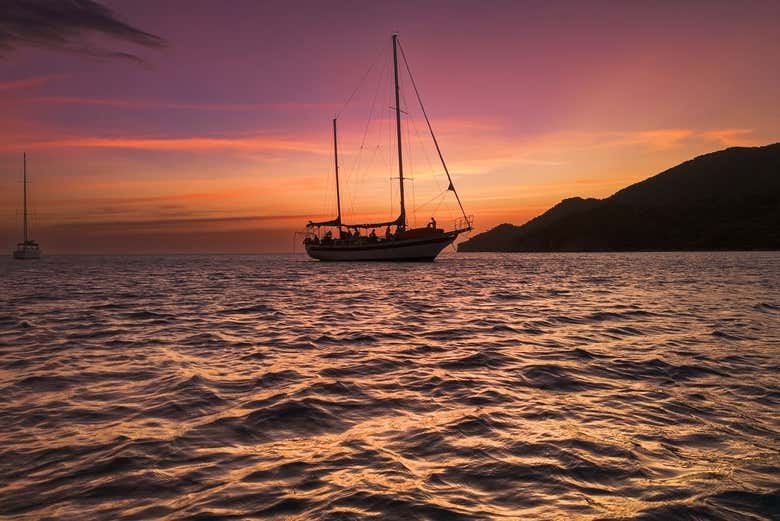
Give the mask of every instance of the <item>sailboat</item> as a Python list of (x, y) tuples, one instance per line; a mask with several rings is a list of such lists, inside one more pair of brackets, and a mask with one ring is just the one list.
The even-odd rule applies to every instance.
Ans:
[(23, 242), (17, 244), (16, 250), (13, 253), (13, 258), (21, 260), (36, 259), (40, 259), (40, 249), (38, 243), (29, 239), (28, 213), (27, 194), (27, 181), (26, 152), (23, 157), (23, 187), (24, 214), (23, 235), (24, 239)]
[[(397, 35), (392, 34), (396, 135), (400, 206), (398, 217), (389, 222), (351, 224), (342, 222), (337, 133), (337, 119), (333, 119), (333, 128), (337, 215), (334, 219), (318, 222), (309, 221), (304, 240), (305, 251), (312, 258), (323, 261), (433, 261), (441, 251), (449, 245), (462, 233), (472, 230), (473, 216), (467, 216), (453, 183), (413, 78)], [(434, 218), (423, 228), (408, 228), (404, 184), (404, 168), (402, 140), (398, 56), (399, 47), (435, 147), (449, 181), (448, 190), (453, 191), (462, 215), (449, 230), (438, 227)], [(379, 236), (374, 231), (383, 228), (385, 232)], [(324, 236), (319, 235), (323, 228), (326, 230)], [(332, 230), (338, 232), (335, 237)]]

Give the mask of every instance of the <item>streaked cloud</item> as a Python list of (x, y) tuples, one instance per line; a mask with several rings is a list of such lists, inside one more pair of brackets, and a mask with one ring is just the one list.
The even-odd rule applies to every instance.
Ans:
[(60, 204), (64, 203), (76, 205), (99, 204), (126, 205), (158, 203), (199, 201), (220, 200), (236, 195), (236, 192), (202, 192), (198, 193), (179, 193), (153, 196), (135, 197), (91, 197), (87, 198), (83, 197), (71, 198), (61, 200), (53, 199), (50, 202), (54, 204)]
[[(279, 214), (281, 215), (255, 215), (220, 217), (192, 217), (161, 219), (152, 219), (85, 221), (79, 221), (78, 225), (88, 225), (95, 228), (118, 227), (126, 229), (155, 227), (183, 226), (192, 229), (198, 229), (205, 225), (222, 226), (233, 223), (251, 223), (271, 221), (300, 220), (309, 219), (310, 215)], [(62, 223), (61, 226), (69, 226), (75, 223)]]
[(472, 139), (457, 148), (467, 150), (469, 159), (461, 162), (452, 162), (451, 166), (454, 171), (467, 174), (483, 173), (506, 165), (521, 165), (529, 167), (547, 167), (554, 168), (572, 164), (575, 155), (588, 152), (603, 155), (612, 150), (642, 148), (651, 151), (662, 152), (681, 147), (686, 148), (701, 146), (736, 146), (756, 144), (752, 129), (711, 129), (707, 130), (687, 128), (663, 128), (632, 131), (571, 131), (548, 133), (535, 136), (513, 138), (489, 136), (483, 139)]
[(30, 99), (30, 101), (41, 103), (85, 105), (89, 105), (133, 109), (158, 109), (212, 111), (234, 111), (238, 112), (268, 110), (302, 110), (313, 109), (328, 111), (338, 107), (338, 103), (313, 103), (293, 102), (259, 103), (187, 103), (168, 101), (133, 99), (98, 98), (65, 96), (41, 96)]
[(261, 150), (272, 151), (292, 151), (313, 153), (317, 154), (330, 152), (328, 148), (317, 144), (299, 140), (279, 138), (264, 136), (247, 136), (243, 137), (199, 137), (165, 138), (117, 137), (89, 137), (67, 138), (13, 145), (7, 145), (5, 149), (53, 149), (76, 148), (109, 149), (122, 149), (156, 151), (189, 151), (194, 152), (203, 151), (228, 150), (257, 151)]
[(123, 21), (110, 9), (92, 0), (4, 0), (0, 15), (0, 57), (6, 56), (10, 52), (20, 47), (29, 46), (50, 48), (105, 58), (117, 58), (143, 63), (142, 59), (130, 52), (104, 49), (89, 41), (90, 34), (95, 33), (128, 43), (151, 48), (160, 48), (166, 44), (162, 38), (139, 29)]
[(0, 91), (4, 91), (26, 89), (43, 85), (55, 79), (63, 77), (61, 75), (46, 75), (48, 76), (43, 76), (19, 79), (16, 80), (0, 81)]
[(746, 128), (726, 128), (724, 129), (719, 129), (703, 132), (702, 135), (707, 140), (718, 143), (725, 146), (752, 146), (761, 144), (762, 143), (753, 136), (755, 130)]

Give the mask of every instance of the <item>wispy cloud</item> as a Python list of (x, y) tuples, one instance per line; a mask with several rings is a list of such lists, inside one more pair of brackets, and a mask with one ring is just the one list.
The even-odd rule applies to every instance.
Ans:
[(642, 146), (657, 149), (664, 149), (682, 144), (685, 140), (695, 136), (695, 130), (684, 128), (669, 128), (634, 131), (571, 131), (546, 134), (532, 138), (526, 143), (532, 148), (539, 148), (565, 150), (577, 150), (603, 148), (611, 148), (635, 146)]
[(525, 137), (504, 137), (493, 135), (481, 140), (471, 139), (457, 147), (467, 159), (460, 162), (452, 162), (452, 169), (464, 173), (483, 173), (492, 169), (514, 165), (530, 167), (559, 167), (565, 165), (576, 166), (582, 154), (595, 154), (599, 157), (608, 157), (612, 154), (631, 149), (662, 153), (687, 149), (697, 150), (727, 146), (754, 145), (759, 143), (753, 136), (755, 130), (742, 128), (703, 129), (685, 128), (663, 128), (632, 131), (575, 131), (557, 132)]
[[(469, 133), (477, 131), (480, 132), (494, 132), (502, 129), (502, 124), (496, 120), (490, 119), (481, 119), (477, 120), (473, 119), (439, 118), (434, 125), (434, 131), (441, 132), (450, 132), (455, 133), (464, 131)], [(420, 126), (424, 128), (424, 122), (420, 122)]]
[(621, 147), (640, 146), (657, 150), (661, 150), (698, 143), (708, 144), (731, 145), (737, 144), (736, 141), (743, 142), (754, 142), (746, 138), (755, 130), (742, 128), (705, 129), (681, 128), (663, 128), (635, 131), (605, 131), (583, 132), (565, 132), (540, 136), (538, 141), (550, 146), (558, 146), (570, 149), (614, 148)]
[(63, 77), (60, 75), (48, 75), (46, 76), (34, 77), (15, 80), (4, 81), (0, 81), (0, 91), (4, 91), (22, 89), (26, 89), (43, 85), (55, 79)]
[(605, 136), (602, 146), (645, 146), (657, 149), (664, 149), (677, 146), (695, 135), (695, 130), (684, 128), (670, 128), (668, 129), (658, 129), (634, 132), (620, 133)]
[(175, 226), (182, 226), (189, 227), (197, 225), (223, 225), (233, 223), (246, 223), (310, 219), (311, 215), (278, 214), (280, 215), (255, 215), (220, 217), (205, 217), (158, 219), (118, 220), (108, 221), (89, 221), (91, 222), (80, 221), (77, 223), (61, 223), (60, 226), (68, 226), (74, 224), (84, 225), (88, 224), (93, 227), (98, 228), (114, 227), (131, 228), (153, 228)]
[(742, 128), (726, 128), (707, 131), (702, 133), (702, 136), (709, 141), (716, 142), (725, 146), (751, 146), (761, 144), (758, 140), (751, 136), (754, 132), (754, 129)]
[(225, 150), (256, 151), (294, 151), (320, 154), (330, 152), (327, 148), (320, 145), (300, 140), (261, 136), (243, 136), (241, 137), (201, 137), (167, 138), (111, 137), (107, 138), (97, 137), (85, 137), (58, 139), (6, 146), (5, 148), (19, 149), (23, 148), (30, 149), (84, 148), (103, 149), (123, 149), (157, 151), (202, 151)]
[(276, 109), (281, 110), (296, 110), (312, 108), (326, 110), (338, 107), (337, 103), (314, 103), (292, 102), (266, 103), (200, 103), (194, 102), (186, 103), (166, 101), (131, 99), (98, 98), (65, 96), (41, 96), (30, 99), (32, 101), (42, 103), (87, 105), (134, 109), (161, 109), (184, 110), (221, 111), (232, 111), (243, 112), (247, 111)]
[(94, 33), (141, 46), (153, 48), (162, 48), (165, 44), (162, 38), (134, 27), (120, 20), (113, 11), (93, 0), (4, 0), (0, 15), (0, 58), (19, 47), (30, 46), (50, 48), (105, 58), (118, 58), (143, 63), (142, 59), (131, 53), (100, 48), (89, 42), (88, 37)]
[(238, 195), (238, 192), (198, 192), (194, 193), (179, 193), (151, 196), (125, 197), (98, 197), (58, 199), (53, 199), (49, 202), (56, 205), (64, 204), (77, 205), (94, 204), (123, 205), (145, 205), (151, 203), (161, 203), (180, 202), (221, 200)]
[[(474, 134), (453, 140), (447, 148), (455, 153), (448, 156), (450, 171), (458, 175), (481, 176), (499, 172), (533, 172), (539, 175), (543, 173), (558, 172), (568, 178), (583, 173), (604, 175), (605, 185), (632, 181), (634, 175), (653, 175), (653, 170), (636, 170), (636, 161), (625, 161), (626, 154), (635, 154), (647, 158), (656, 158), (660, 161), (671, 161), (680, 160), (729, 146), (754, 146), (767, 142), (761, 140), (753, 128), (661, 128), (640, 130), (604, 130), (555, 132), (536, 135), (520, 136), (504, 135), (500, 132), (489, 135)], [(632, 176), (615, 178), (615, 172), (606, 175), (603, 165), (610, 165), (610, 169), (622, 171)], [(641, 162), (643, 168), (648, 166), (648, 160)], [(622, 161), (616, 166), (615, 159)]]

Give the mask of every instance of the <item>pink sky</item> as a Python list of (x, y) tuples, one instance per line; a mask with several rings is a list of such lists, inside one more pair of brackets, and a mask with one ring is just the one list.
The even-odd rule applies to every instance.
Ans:
[[(144, 63), (26, 45), (0, 53), (0, 236), (9, 249), (20, 236), (21, 152), (28, 152), (35, 239), (50, 253), (200, 251), (291, 251), (292, 233), (310, 218), (329, 217), (333, 209), (331, 121), (372, 63), (376, 63), (355, 99), (340, 117), (345, 213), (356, 221), (368, 216), (391, 216), (393, 159), (385, 135), (390, 113), (374, 118), (366, 146), (382, 147), (371, 165), (366, 150), (357, 168), (358, 152), (373, 94), (383, 101), (390, 85), (378, 81), (390, 55), (390, 33), (398, 31), (459, 192), (479, 232), (502, 222), (522, 223), (568, 196), (602, 197), (696, 155), (734, 145), (763, 145), (780, 139), (780, 30), (780, 2), (254, 2), (114, 1), (105, 3), (126, 24), (163, 38), (167, 46), (159, 48), (86, 34), (92, 46), (137, 54)], [(418, 221), (423, 225), (435, 208), (423, 205), (447, 185), (424, 134), (424, 124), (412, 107), (412, 91), (408, 89), (410, 163)], [(453, 200), (435, 207), (439, 222), (455, 217)]]

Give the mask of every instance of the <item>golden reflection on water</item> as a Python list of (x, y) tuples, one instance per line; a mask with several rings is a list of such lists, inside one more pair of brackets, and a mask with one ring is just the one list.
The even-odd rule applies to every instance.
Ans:
[(0, 429), (0, 515), (172, 519), (200, 515), (295, 519), (407, 518), (412, 519), (600, 519), (643, 517), (726, 517), (732, 510), (771, 519), (771, 499), (780, 471), (777, 352), (780, 317), (780, 256), (776, 254), (645, 254), (641, 255), (478, 256), (445, 259), (433, 265), (328, 265), (271, 257), (204, 257), (116, 259), (87, 266), (66, 257), (25, 269), (24, 277), (0, 281), (7, 298), (0, 308), (0, 388), (6, 397)]

